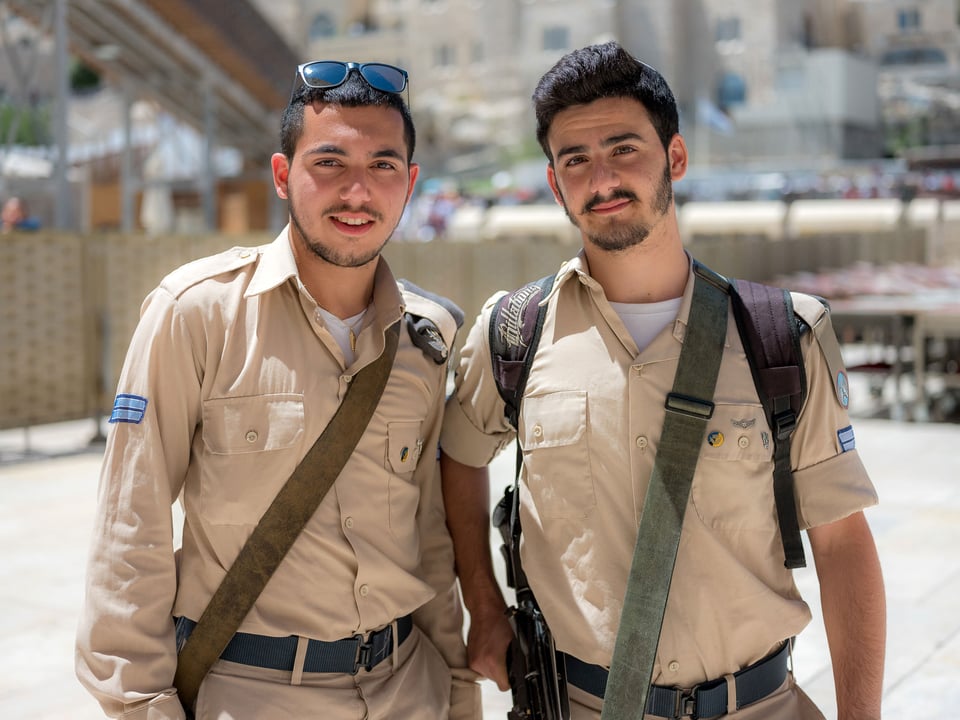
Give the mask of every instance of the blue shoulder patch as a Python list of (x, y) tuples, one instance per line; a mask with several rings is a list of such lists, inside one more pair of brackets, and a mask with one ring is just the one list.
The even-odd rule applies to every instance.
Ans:
[(118, 394), (108, 423), (115, 423), (122, 422), (138, 424), (143, 420), (148, 400), (144, 397), (131, 394)]
[(855, 449), (856, 445), (855, 437), (852, 425), (838, 430), (837, 432), (839, 443), (843, 452), (846, 452)]

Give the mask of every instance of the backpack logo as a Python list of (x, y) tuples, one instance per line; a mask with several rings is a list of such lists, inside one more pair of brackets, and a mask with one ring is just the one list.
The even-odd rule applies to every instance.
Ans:
[(511, 294), (506, 305), (502, 308), (501, 315), (502, 320), (498, 325), (498, 332), (503, 343), (509, 347), (526, 347), (523, 330), (523, 320), (527, 307), (534, 296), (539, 295), (540, 289), (537, 285), (528, 285)]

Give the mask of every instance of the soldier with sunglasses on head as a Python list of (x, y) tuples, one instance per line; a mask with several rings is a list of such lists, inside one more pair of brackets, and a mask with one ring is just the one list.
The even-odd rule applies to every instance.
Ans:
[[(302, 65), (281, 126), (281, 151), (271, 158), (275, 192), (289, 203), (289, 223), (270, 245), (235, 249), (187, 264), (168, 275), (146, 300), (122, 371), (102, 470), (99, 500), (77, 643), (77, 675), (111, 717), (148, 720), (196, 718), (479, 718), (480, 690), (466, 664), (461, 609), (436, 468), (448, 352), (463, 316), (453, 303), (395, 279), (381, 253), (403, 213), (417, 179), (414, 126), (403, 98), (407, 73), (388, 65), (323, 61)], [(201, 631), (219, 618), (201, 616), (268, 508), (363, 374), (396, 344), (383, 392), (342, 470), (282, 559), (199, 686), (196, 703), (177, 693), (178, 662)], [(172, 504), (179, 499), (185, 515), (181, 547), (175, 550)]]

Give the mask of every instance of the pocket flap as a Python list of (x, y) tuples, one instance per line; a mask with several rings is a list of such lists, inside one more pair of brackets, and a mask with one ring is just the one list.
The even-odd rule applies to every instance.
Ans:
[(522, 441), (524, 448), (528, 450), (568, 445), (578, 442), (585, 432), (587, 417), (587, 391), (559, 391), (547, 395), (524, 398), (521, 411), (521, 424), (525, 430)]
[(212, 454), (232, 454), (258, 452), (286, 448), (298, 442), (304, 430), (303, 396), (299, 394), (274, 394), (270, 395), (211, 399), (203, 403), (203, 441)]

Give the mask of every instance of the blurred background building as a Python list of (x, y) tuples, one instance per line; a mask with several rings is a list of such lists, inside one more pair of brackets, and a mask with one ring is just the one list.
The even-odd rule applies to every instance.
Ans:
[[(26, 194), (43, 223), (78, 229), (145, 229), (155, 233), (217, 229), (234, 232), (280, 227), (286, 212), (273, 196), (267, 160), (277, 146), (279, 115), (292, 83), (295, 65), (308, 59), (335, 58), (396, 63), (411, 71), (410, 101), (418, 129), (417, 159), (423, 166), (421, 192), (433, 198), (479, 196), (488, 204), (546, 201), (542, 156), (535, 142), (529, 96), (538, 78), (567, 50), (611, 38), (662, 71), (675, 90), (693, 163), (689, 177), (677, 185), (678, 200), (771, 199), (810, 197), (902, 197), (955, 193), (960, 171), (960, 0), (231, 0), (0, 0), (0, 197)], [(429, 209), (409, 221), (424, 226)]]

